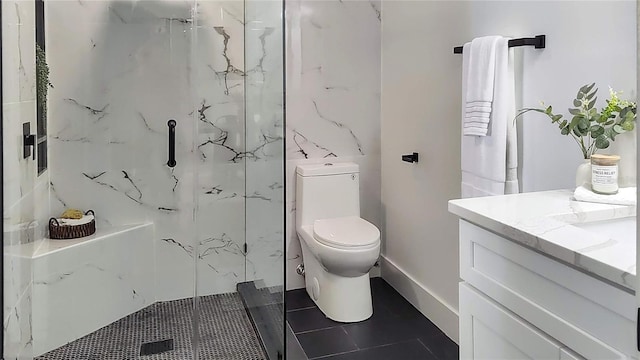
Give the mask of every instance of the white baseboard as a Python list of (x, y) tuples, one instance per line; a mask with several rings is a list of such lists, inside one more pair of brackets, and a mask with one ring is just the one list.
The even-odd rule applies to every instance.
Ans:
[(427, 288), (415, 280), (411, 275), (407, 273), (400, 267), (382, 255), (380, 259), (381, 271), (381, 277), (392, 286), (404, 297), (424, 315), (430, 320), (450, 338), (457, 343), (459, 338), (458, 315), (458, 311), (445, 302)]

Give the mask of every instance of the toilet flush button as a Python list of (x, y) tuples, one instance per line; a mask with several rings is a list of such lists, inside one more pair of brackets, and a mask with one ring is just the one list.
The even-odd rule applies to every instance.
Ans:
[(317, 278), (314, 278), (313, 281), (312, 289), (312, 293), (314, 300), (318, 300), (318, 299), (320, 295), (320, 287)]

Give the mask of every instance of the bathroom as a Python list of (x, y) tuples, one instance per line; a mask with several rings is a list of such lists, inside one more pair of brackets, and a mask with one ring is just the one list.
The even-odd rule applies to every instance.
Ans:
[[(514, 65), (514, 101), (516, 110), (552, 105), (554, 113), (566, 114), (579, 87), (596, 82), (598, 108), (604, 108), (610, 86), (624, 100), (635, 101), (637, 90), (637, 1), (512, 1), (296, 0), (106, 0), (102, 1), (2, 0), (2, 114), (4, 359), (280, 359), (636, 358), (635, 247), (625, 248), (624, 267), (605, 264), (612, 252), (592, 257), (575, 249), (603, 249), (598, 233), (621, 244), (635, 228), (635, 206), (578, 204), (577, 220), (550, 205), (570, 200), (583, 159), (580, 148), (543, 114), (526, 113), (516, 121), (519, 195), (461, 200), (463, 56), (453, 50), (482, 36), (496, 35), (517, 39), (545, 35), (544, 47), (514, 46), (508, 50)], [(301, 195), (302, 172), (327, 174), (327, 168), (350, 184), (353, 213), (324, 217), (354, 216), (372, 251), (359, 275), (372, 280), (334, 291), (340, 309), (356, 304), (339, 320), (330, 308), (312, 301), (313, 253), (303, 248), (316, 234), (302, 235)], [(622, 189), (636, 186), (636, 130), (620, 135), (602, 154), (620, 154), (618, 183)], [(592, 222), (570, 228), (584, 242), (561, 248), (551, 241), (518, 245), (522, 232), (559, 222)], [(88, 236), (72, 239), (50, 239), (62, 212), (76, 208), (96, 226)], [(505, 317), (477, 318), (469, 304), (486, 304)], [(337, 198), (342, 209), (348, 200), (336, 187), (313, 200), (314, 204)], [(469, 268), (466, 255), (487, 255), (475, 264), (496, 263), (496, 268)], [(540, 294), (540, 298), (507, 281), (517, 275)], [(523, 335), (509, 347), (498, 339), (507, 331)], [(467, 324), (482, 322), (493, 331), (469, 333)], [(541, 296), (555, 283), (553, 302)], [(556, 304), (573, 300), (573, 312)], [(582, 291), (585, 283), (605, 296)], [(487, 347), (469, 345), (482, 336)], [(525, 325), (508, 327), (506, 318)], [(497, 261), (518, 255), (518, 261)]]

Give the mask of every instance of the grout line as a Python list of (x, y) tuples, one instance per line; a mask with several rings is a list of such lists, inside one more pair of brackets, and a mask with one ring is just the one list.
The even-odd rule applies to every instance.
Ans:
[(337, 327), (342, 327), (342, 325), (338, 324), (338, 325), (327, 327), (320, 328), (316, 329), (302, 331), (300, 332), (294, 332), (295, 335), (302, 334), (307, 334), (312, 332), (324, 330), (333, 329)]
[(349, 354), (353, 353), (357, 353), (361, 350), (353, 350), (351, 351), (341, 352), (324, 355), (317, 357), (311, 358), (308, 360), (320, 360), (325, 359), (338, 355)]
[(356, 349), (361, 350), (361, 349), (356, 342), (349, 334), (346, 330), (344, 326), (342, 326), (340, 327), (345, 334), (348, 339), (356, 346)]
[(432, 350), (418, 337), (419, 338), (416, 338), (421, 345), (426, 348), (429, 353), (433, 355), (436, 359), (439, 359), (439, 357), (434, 354)]
[(295, 312), (303, 310), (307, 310), (309, 309), (316, 308), (315, 304), (314, 306), (305, 307), (301, 308), (291, 309), (290, 310), (288, 309), (286, 310), (287, 314), (289, 312)]
[(379, 345), (370, 347), (363, 348), (359, 348), (356, 350), (336, 353), (325, 355), (318, 357), (311, 358), (308, 360), (319, 360), (328, 358), (336, 355), (340, 355), (361, 352), (367, 350), (381, 348), (395, 345), (408, 342), (415, 340), (419, 341), (422, 346), (431, 354), (435, 357), (438, 358), (425, 344), (418, 338), (412, 338), (388, 344)]

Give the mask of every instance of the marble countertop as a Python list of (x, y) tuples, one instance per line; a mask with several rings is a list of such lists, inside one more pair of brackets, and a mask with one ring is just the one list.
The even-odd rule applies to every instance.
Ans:
[(550, 257), (572, 265), (586, 273), (618, 285), (635, 292), (636, 282), (636, 242), (628, 239), (607, 237), (575, 226), (583, 223), (624, 218), (636, 215), (636, 207), (582, 202), (573, 200), (573, 191), (566, 190), (549, 191), (517, 194), (500, 196), (462, 199), (449, 201), (449, 211), (465, 220), (531, 248)]

